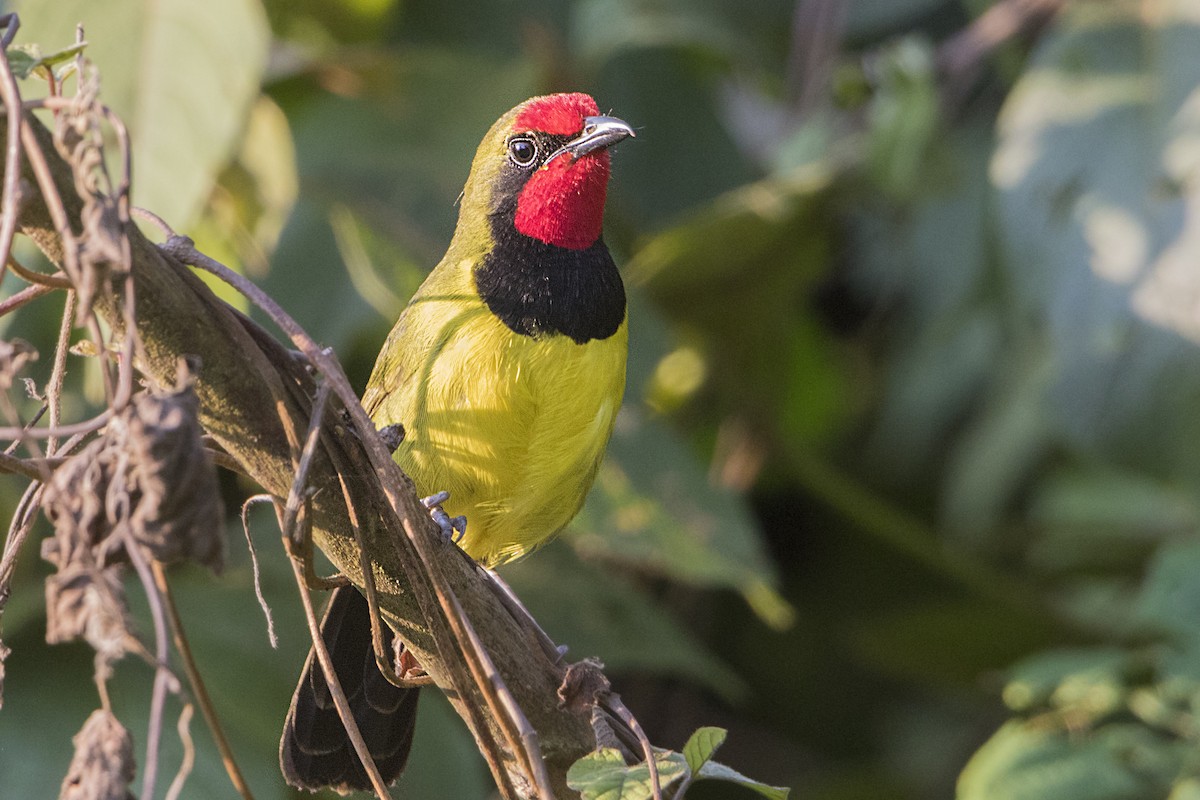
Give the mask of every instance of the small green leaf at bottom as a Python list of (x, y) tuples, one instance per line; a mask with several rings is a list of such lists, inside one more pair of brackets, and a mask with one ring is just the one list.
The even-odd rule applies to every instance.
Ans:
[(684, 746), (683, 753), (692, 774), (698, 774), (726, 739), (727, 730), (717, 727), (701, 727), (694, 732)]
[(775, 787), (752, 779), (720, 763), (709, 761), (704, 763), (697, 775), (697, 779), (708, 779), (721, 780), (738, 784), (772, 800), (785, 800), (789, 797), (790, 789), (783, 787)]
[[(647, 800), (652, 797), (652, 785), (648, 767), (644, 762), (629, 766), (617, 750), (610, 748), (602, 748), (574, 762), (567, 774), (567, 786), (580, 792), (583, 800)], [(660, 785), (664, 788), (689, 772), (684, 755), (671, 751), (662, 751), (656, 754)]]
[[(14, 45), (9, 49), (8, 54), (10, 65), (17, 78), (25, 79), (38, 70), (44, 78), (55, 66), (71, 60), (85, 49), (87, 42), (81, 42), (49, 54), (43, 54), (38, 44), (28, 44)], [(56, 77), (62, 77), (61, 73), (56, 73)]]

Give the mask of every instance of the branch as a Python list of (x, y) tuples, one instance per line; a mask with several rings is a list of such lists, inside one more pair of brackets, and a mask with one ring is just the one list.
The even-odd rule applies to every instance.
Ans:
[[(325, 414), (321, 446), (311, 466), (313, 538), (334, 564), (358, 586), (364, 582), (356, 540), (342, 493), (333, 489), (342, 474), (359, 517), (375, 520), (361, 529), (381, 609), (436, 683), (449, 691), (450, 699), (479, 742), (506, 742), (509, 727), (486, 702), (474, 682), (462, 684), (462, 656), (431, 598), (444, 599), (429, 583), (443, 579), (452, 598), (456, 598), (514, 699), (538, 734), (551, 789), (560, 798), (575, 796), (564, 781), (569, 766), (596, 746), (588, 714), (559, 707), (557, 692), (565, 669), (539, 648), (529, 648), (530, 631), (504, 608), (472, 562), (445, 548), (410, 484), (386, 454), (373, 429), (363, 430), (361, 406), (347, 408), (359, 427), (345, 423), (340, 409), (333, 407)], [(135, 225), (125, 223), (130, 251), (130, 278), (136, 286), (137, 335), (144, 347), (138, 368), (167, 384), (173, 383), (181, 356), (198, 365), (196, 387), (204, 427), (241, 468), (276, 498), (286, 498), (295, 476), (289, 434), (306, 428), (315, 391), (313, 376), (271, 334), (219, 301), (187, 267), (144, 238)], [(30, 192), (20, 207), (19, 231), (30, 237), (57, 266), (67, 258), (60, 235), (81, 229), (81, 205), (69, 166), (57, 153), (50, 133), (39, 121), (27, 116), (25, 134), (43, 152), (68, 220), (55, 220), (41, 193)], [(508, 749), (500, 754), (498, 783), (515, 786), (517, 797), (536, 797), (525, 754)], [(126, 315), (101, 293), (95, 306), (120, 339)], [(415, 568), (429, 552), (437, 559), (433, 577)], [(39, 185), (27, 159), (21, 162), (24, 186)], [(479, 716), (486, 731), (470, 723)]]

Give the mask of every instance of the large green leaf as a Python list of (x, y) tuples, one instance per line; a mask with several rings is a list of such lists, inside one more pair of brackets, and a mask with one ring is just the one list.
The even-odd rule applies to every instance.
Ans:
[[(274, 86), (272, 92), (288, 117), (295, 143), (300, 182), (300, 199), (283, 232), (262, 286), (282, 303), (313, 336), (346, 354), (346, 343), (365, 332), (374, 337), (364, 345), (370, 353), (350, 356), (370, 366), (391, 322), (372, 313), (372, 307), (390, 307), (388, 298), (363, 299), (342, 263), (345, 259), (359, 259), (349, 266), (355, 270), (374, 269), (405, 302), (405, 287), (412, 287), (410, 265), (416, 265), (423, 273), (435, 265), (449, 243), (457, 216), (455, 201), (467, 177), (476, 146), (495, 118), (533, 92), (532, 72), (525, 62), (441, 49), (411, 47), (397, 53), (382, 53), (351, 66), (336, 63), (330, 67), (351, 76), (361, 92), (337, 94), (299, 80)], [(392, 257), (405, 268), (386, 262)]]
[(1057, 378), (1045, 394), (1057, 426), (1074, 442), (1118, 457), (1160, 465), (1175, 458), (1196, 467), (1194, 440), (1200, 426), (1194, 408), (1200, 396), (1199, 322), (1194, 312), (1200, 281), (1193, 254), (1200, 243), (1200, 86), (1200, 26), (1191, 0), (1163, 0), (1149, 14), (1141, 3), (1121, 2), (1071, 4), (1055, 29), (1041, 43), (1029, 68), (1008, 97), (999, 122), (999, 141), (992, 164), (1007, 277), (1012, 281), (1015, 323), (1050, 345)]
[(572, 662), (587, 657), (599, 657), (609, 669), (651, 673), (682, 678), (705, 686), (730, 702), (745, 698), (745, 684), (729, 667), (701, 646), (683, 627), (642, 592), (592, 564), (583, 561), (562, 543), (552, 543), (527, 560), (503, 568), (503, 575), (546, 631), (568, 649)]
[(21, 38), (52, 50), (73, 42), (76, 23), (83, 23), (90, 44), (86, 52), (101, 71), (103, 101), (121, 116), (129, 128), (133, 146), (135, 178), (133, 201), (156, 212), (180, 231), (192, 223), (237, 144), (249, 107), (259, 91), (266, 60), (269, 34), (262, 8), (256, 0), (105, 0), (17, 0), (12, 4), (22, 17)]
[(781, 627), (789, 622), (792, 611), (775, 592), (776, 574), (764, 551), (758, 529), (743, 500), (733, 491), (712, 484), (688, 449), (665, 424), (628, 405), (621, 412), (595, 487), (572, 527), (571, 543), (583, 554), (603, 558), (692, 584), (729, 587), (739, 590), (766, 621)]
[(1171, 742), (1144, 728), (1130, 724), (1115, 724), (1080, 736), (1036, 722), (1013, 721), (1005, 725), (973, 757), (959, 779), (957, 800), (1142, 800), (1153, 797), (1166, 797), (1187, 748)]
[(645, 241), (626, 267), (630, 282), (643, 288), (663, 308), (666, 315), (698, 339), (716, 387), (725, 403), (793, 442), (828, 437), (850, 410), (845, 368), (828, 333), (804, 310), (803, 299), (826, 273), (832, 241), (823, 200), (833, 177), (828, 165), (815, 164), (726, 193)]

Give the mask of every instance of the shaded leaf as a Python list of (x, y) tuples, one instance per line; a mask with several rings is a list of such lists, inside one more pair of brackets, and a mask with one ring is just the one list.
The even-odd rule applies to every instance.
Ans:
[(583, 0), (577, 4), (572, 27), (573, 42), (582, 57), (599, 62), (605, 61), (626, 49), (657, 47), (692, 47), (706, 50), (730, 58), (749, 48), (728, 21), (717, 14), (711, 4), (688, 3), (677, 0), (653, 0), (649, 2), (632, 2), (628, 0)]
[(741, 497), (733, 492), (711, 484), (691, 453), (666, 425), (627, 405), (620, 413), (608, 453), (583, 510), (572, 525), (571, 545), (587, 556), (603, 558), (693, 584), (736, 588), (756, 604), (756, 610), (772, 625), (787, 625), (793, 612), (771, 589), (777, 578), (765, 552), (757, 525)]
[(1138, 599), (1134, 607), (1134, 619), (1153, 633), (1170, 635), (1194, 653), (1200, 648), (1200, 631), (1197, 627), (1197, 621), (1200, 617), (1200, 543), (1190, 540), (1184, 540), (1161, 548), (1150, 565)]
[(503, 567), (503, 575), (546, 630), (569, 649), (572, 660), (593, 656), (601, 659), (609, 670), (631, 670), (678, 676), (705, 686), (732, 703), (744, 696), (745, 684), (730, 668), (702, 646), (691, 634), (651, 599), (622, 580), (582, 560), (561, 543), (552, 543), (538, 552), (537, 557)]
[(957, 800), (1062, 800), (1133, 800), (1166, 795), (1190, 745), (1173, 742), (1142, 727), (1131, 724), (1114, 724), (1079, 736), (1032, 722), (1013, 721), (1005, 724), (972, 758), (959, 779)]
[(1095, 570), (1117, 571), (1145, 559), (1154, 546), (1166, 539), (1193, 534), (1200, 523), (1200, 516), (1190, 494), (1177, 485), (1145, 475), (1101, 465), (1085, 465), (1059, 469), (1046, 476), (1035, 490), (1027, 515), (1038, 534), (1027, 556), (1033, 567), (1048, 572)]
[(795, 442), (829, 437), (852, 408), (844, 365), (827, 330), (810, 314), (804, 313), (803, 300), (824, 276), (833, 241), (822, 200), (834, 175), (827, 165), (817, 164), (748, 185), (723, 195), (644, 242), (626, 268), (631, 283), (642, 286), (672, 320), (700, 337), (713, 380), (725, 403)]
[[(580, 792), (583, 800), (648, 800), (652, 795), (652, 785), (648, 768), (644, 762), (628, 767), (617, 749), (603, 748), (584, 757), (571, 766), (567, 774), (567, 785)], [(670, 751), (661, 751), (656, 754), (660, 785), (664, 788), (687, 774), (687, 762), (681, 754)]]
[(713, 779), (735, 783), (773, 800), (786, 800), (790, 794), (790, 790), (784, 787), (775, 787), (749, 778), (727, 766), (713, 761), (707, 761), (700, 770), (697, 778), (706, 779)]

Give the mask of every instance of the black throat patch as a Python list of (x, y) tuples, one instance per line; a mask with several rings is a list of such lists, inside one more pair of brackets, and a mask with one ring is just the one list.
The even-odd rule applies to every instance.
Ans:
[(542, 242), (515, 231), (510, 213), (492, 216), (492, 230), (495, 247), (474, 271), (476, 289), (490, 310), (515, 333), (536, 338), (558, 334), (567, 336), (579, 344), (608, 338), (618, 330), (626, 316), (626, 296), (618, 270), (602, 238), (584, 250), (571, 250)]

